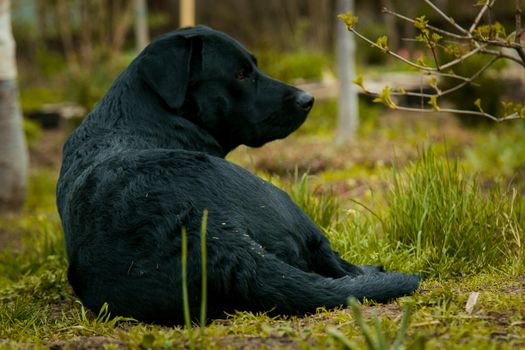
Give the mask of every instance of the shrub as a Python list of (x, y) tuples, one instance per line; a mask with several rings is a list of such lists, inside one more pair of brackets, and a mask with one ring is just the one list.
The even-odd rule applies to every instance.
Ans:
[(256, 53), (259, 65), (263, 71), (274, 78), (288, 82), (292, 82), (299, 79), (314, 80), (320, 80), (324, 71), (329, 69), (330, 65), (330, 59), (325, 55), (300, 51), (285, 53), (280, 53), (269, 50), (266, 50)]

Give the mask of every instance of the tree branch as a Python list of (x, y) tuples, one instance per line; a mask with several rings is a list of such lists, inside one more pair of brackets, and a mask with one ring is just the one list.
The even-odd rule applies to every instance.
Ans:
[[(427, 25), (427, 28), (436, 33), (456, 39), (461, 40), (470, 40), (467, 36), (460, 35), (444, 30), (431, 25)], [(385, 13), (392, 15), (398, 18), (413, 24), (415, 24), (415, 20), (412, 19), (408, 17), (402, 15), (396, 12), (392, 11), (385, 7), (382, 11)]]
[(525, 50), (521, 45), (521, 35), (523, 34), (521, 26), (521, 16), (522, 12), (521, 7), (520, 0), (516, 0), (515, 26), (515, 39), (514, 43), (518, 45), (520, 47), (516, 47), (516, 50), (518, 54), (523, 62), (524, 67), (525, 65)]
[(429, 0), (424, 0), (425, 2), (449, 23), (457, 29), (462, 33), (467, 35), (470, 33), (458, 24), (456, 22), (453, 18), (447, 15), (440, 9)]
[[(509, 115), (499, 118), (495, 116), (485, 112), (478, 111), (464, 110), (445, 108), (439, 110), (439, 112), (451, 113), (458, 114), (467, 115), (482, 116), (490, 119), (496, 122), (503, 122), (501, 121), (520, 119), (520, 115), (517, 113), (513, 113)], [(399, 106), (396, 106), (396, 110), (411, 112), (434, 113), (438, 112), (434, 109), (422, 108), (415, 108)]]
[(487, 10), (487, 9), (492, 8), (495, 2), (495, 0), (489, 1), (491, 0), (486, 0), (486, 2), (483, 6), (469, 30), (469, 34), (472, 35), (472, 34), (478, 25), (481, 19)]
[[(358, 32), (353, 24), (347, 25), (349, 31), (350, 31), (369, 44), (411, 67), (431, 76), (430, 86), (434, 89), (436, 93), (431, 93), (407, 91), (401, 88), (393, 91), (387, 85), (381, 93), (368, 91), (363, 85), (362, 79), (355, 83), (361, 87), (366, 94), (376, 97), (375, 102), (383, 103), (390, 108), (406, 111), (427, 112), (440, 111), (468, 115), (483, 116), (498, 122), (513, 119), (525, 118), (525, 107), (519, 103), (511, 103), (505, 108), (504, 117), (497, 117), (484, 111), (481, 107), (479, 98), (474, 104), (478, 107), (479, 111), (473, 110), (441, 109), (437, 103), (437, 99), (459, 90), (467, 85), (472, 83), (483, 74), (500, 59), (504, 59), (514, 61), (525, 68), (525, 47), (522, 43), (521, 36), (525, 31), (522, 27), (521, 20), (521, 0), (516, 0), (515, 27), (515, 32), (503, 37), (500, 30), (492, 24), (492, 19), (488, 20), (488, 26), (481, 31), (480, 24), (484, 16), (492, 10), (496, 0), (483, 0), (481, 8), (467, 31), (439, 8), (430, 0), (423, 0), (427, 4), (450, 24), (460, 32), (459, 34), (430, 25), (424, 17), (413, 19), (383, 7), (383, 12), (410, 23), (419, 29), (421, 35), (417, 38), (409, 39), (424, 43), (431, 50), (436, 67), (428, 66), (423, 62), (415, 61), (403, 57), (389, 49), (385, 40), (374, 42)], [(481, 54), (491, 56), (490, 60), (469, 77), (460, 76), (453, 73), (448, 73), (444, 71), (463, 63), (473, 56)], [(421, 98), (422, 103), (427, 102), (433, 109), (425, 108), (423, 104), (420, 108), (398, 106), (389, 98), (393, 96), (409, 96)], [(457, 84), (443, 91), (439, 88), (436, 77), (442, 77), (460, 80)], [(447, 62), (439, 63), (436, 49), (451, 51), (455, 56)], [(503, 51), (503, 47), (517, 50), (518, 56), (512, 55)], [(488, 30), (488, 35), (483, 34)]]

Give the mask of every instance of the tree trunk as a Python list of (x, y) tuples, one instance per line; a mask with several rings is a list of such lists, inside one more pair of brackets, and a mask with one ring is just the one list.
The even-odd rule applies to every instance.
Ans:
[[(352, 84), (355, 79), (355, 45), (354, 36), (349, 33), (345, 24), (341, 21), (337, 21), (336, 26), (337, 56), (339, 72), (340, 88), (338, 122), (336, 137), (336, 144), (340, 146), (355, 137), (359, 119), (358, 110), (358, 98), (357, 91)], [(338, 0), (337, 13), (346, 13), (350, 11), (354, 12), (354, 0)]]
[(13, 211), (21, 208), (25, 199), (28, 163), (28, 156), (22, 124), (22, 118), (18, 100), (18, 91), (16, 81), (17, 74), (16, 70), (15, 43), (11, 31), (10, 8), (10, 0), (0, 0), (0, 212)]
[(135, 18), (135, 32), (136, 48), (138, 52), (142, 51), (149, 43), (149, 34), (147, 16), (147, 4), (146, 0), (134, 0)]
[(194, 26), (195, 24), (195, 0), (181, 0), (180, 3), (180, 27)]

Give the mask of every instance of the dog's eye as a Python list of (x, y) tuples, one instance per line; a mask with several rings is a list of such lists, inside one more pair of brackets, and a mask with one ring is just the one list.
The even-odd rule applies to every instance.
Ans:
[(240, 68), (235, 74), (235, 79), (241, 81), (249, 77), (249, 75), (245, 68)]

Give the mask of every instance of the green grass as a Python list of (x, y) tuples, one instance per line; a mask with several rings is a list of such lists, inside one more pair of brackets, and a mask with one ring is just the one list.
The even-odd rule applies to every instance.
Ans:
[(331, 194), (323, 194), (313, 195), (316, 191), (311, 191), (309, 184), (309, 178), (307, 174), (303, 174), (299, 179), (297, 169), (294, 178), (294, 182), (289, 191), (292, 200), (303, 209), (308, 216), (321, 228), (325, 229), (330, 227), (338, 222), (339, 215), (341, 208), (335, 196)]
[[(316, 314), (303, 317), (270, 317), (265, 314), (240, 312), (207, 325), (204, 332), (196, 327), (159, 327), (109, 315), (106, 308), (89, 312), (78, 302), (67, 282), (64, 243), (57, 213), (54, 209), (54, 171), (44, 169), (32, 173), (28, 203), (22, 215), (0, 219), (0, 231), (15, 232), (21, 239), (8, 249), (0, 249), (0, 348), (17, 348), (31, 345), (44, 348), (69, 344), (73, 349), (89, 342), (99, 348), (163, 349), (189, 347), (215, 349), (257, 348), (332, 349), (354, 348), (385, 349), (455, 349), (488, 348), (511, 349), (525, 346), (525, 283), (523, 253), (525, 206), (523, 198), (502, 182), (483, 183), (456, 162), (427, 149), (412, 162), (385, 175), (385, 184), (391, 185), (371, 200), (362, 198), (357, 202), (342, 203), (334, 193), (317, 190), (308, 176), (297, 176), (290, 183), (284, 178), (274, 179), (286, 187), (292, 197), (328, 235), (335, 249), (352, 262), (363, 264), (381, 264), (392, 270), (423, 272), (424, 280), (420, 292), (385, 305), (366, 302), (361, 306), (354, 303), (349, 310), (319, 310)], [(480, 292), (479, 298), (471, 310), (465, 308), (471, 292)]]
[(383, 218), (385, 235), (392, 242), (396, 241), (413, 250), (414, 259), (419, 260), (419, 270), (431, 275), (457, 275), (480, 272), (489, 269), (523, 272), (525, 248), (522, 244), (525, 239), (525, 203), (517, 193), (503, 185), (493, 184), (487, 189), (483, 189), (478, 179), (462, 170), (457, 161), (443, 160), (435, 156), (432, 151), (424, 151), (419, 159), (410, 170), (403, 174), (394, 171), (393, 187), (387, 196), (388, 208), (388, 215)]
[[(399, 329), (394, 339), (388, 339), (391, 337), (383, 331), (381, 322), (377, 316), (372, 317), (374, 325), (373, 330), (367, 323), (363, 315), (362, 309), (357, 300), (352, 298), (350, 301), (350, 307), (353, 318), (362, 334), (366, 344), (367, 349), (374, 350), (385, 350), (389, 349), (398, 350), (404, 349), (404, 345), (407, 329), (409, 324), (412, 307), (412, 304), (406, 303), (404, 306), (399, 328)], [(328, 329), (328, 333), (339, 342), (342, 344), (343, 348), (350, 350), (361, 349), (355, 342), (353, 342), (341, 332), (334, 327)]]
[(523, 164), (525, 157), (525, 124), (519, 120), (518, 123), (510, 123), (507, 125), (499, 125), (487, 130), (477, 137), (474, 144), (465, 150), (467, 164), (469, 168), (493, 178), (504, 176), (511, 177), (521, 170), (522, 174), (525, 168)]

